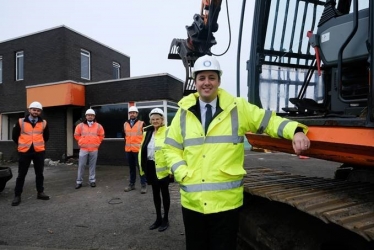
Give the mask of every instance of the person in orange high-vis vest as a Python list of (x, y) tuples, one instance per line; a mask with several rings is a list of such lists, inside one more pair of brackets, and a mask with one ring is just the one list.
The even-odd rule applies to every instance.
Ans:
[(12, 206), (18, 206), (21, 202), (21, 197), (25, 180), (31, 161), (33, 162), (36, 178), (37, 199), (45, 200), (49, 200), (49, 196), (44, 193), (44, 177), (43, 173), (44, 169), (45, 143), (49, 138), (49, 129), (46, 120), (43, 120), (40, 116), (42, 109), (42, 105), (38, 102), (32, 102), (29, 106), (29, 114), (24, 117), (19, 119), (15, 125), (12, 132), (12, 139), (18, 146), (19, 157), (18, 174), (15, 189), (15, 196), (12, 202)]
[(139, 168), (138, 157), (138, 153), (140, 149), (143, 136), (143, 132), (144, 122), (137, 119), (138, 115), (138, 109), (134, 106), (129, 107), (129, 119), (124, 124), (124, 134), (125, 144), (124, 148), (128, 162), (130, 170), (130, 181), (128, 186), (123, 191), (127, 192), (135, 189), (136, 175), (136, 171), (138, 171), (140, 176), (141, 188), (141, 193), (144, 194), (146, 193), (146, 179), (145, 175), (140, 175)]
[(78, 143), (80, 149), (79, 156), (78, 171), (76, 183), (76, 190), (82, 187), (83, 178), (85, 166), (88, 158), (89, 170), (89, 182), (91, 187), (96, 187), (96, 165), (98, 154), (98, 150), (101, 143), (105, 136), (103, 126), (95, 121), (95, 111), (92, 109), (88, 109), (85, 114), (86, 118), (85, 121), (77, 125), (75, 129), (74, 137)]

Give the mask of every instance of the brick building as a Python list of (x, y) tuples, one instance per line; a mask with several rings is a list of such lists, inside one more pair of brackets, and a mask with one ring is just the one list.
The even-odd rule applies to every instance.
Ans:
[(127, 110), (130, 105), (136, 105), (139, 110), (139, 118), (148, 123), (148, 114), (151, 109), (157, 107), (164, 109), (167, 114), (166, 118), (169, 124), (177, 109), (177, 103), (183, 94), (183, 82), (168, 74), (161, 74), (136, 77), (130, 77), (130, 57), (89, 38), (65, 26), (58, 27), (13, 39), (0, 42), (0, 150), (5, 160), (16, 160), (17, 154), (16, 145), (11, 139), (12, 128), (19, 118), (24, 117), (27, 112), (27, 106), (33, 101), (40, 101), (43, 105), (43, 116), (49, 123), (51, 134), (50, 139), (47, 144), (46, 157), (55, 160), (62, 159), (63, 155), (72, 156), (79, 151), (73, 136), (75, 126), (84, 116), (85, 110), (90, 107), (96, 110), (98, 122), (102, 124), (107, 135), (100, 148), (98, 164), (126, 164), (123, 148), (124, 144), (122, 133), (123, 124), (127, 117)]

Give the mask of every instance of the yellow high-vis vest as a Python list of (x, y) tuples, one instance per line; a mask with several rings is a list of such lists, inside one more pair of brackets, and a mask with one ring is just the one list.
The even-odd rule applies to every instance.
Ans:
[[(155, 146), (155, 150), (154, 155), (155, 161), (156, 173), (157, 177), (159, 180), (168, 176), (170, 171), (169, 167), (167, 165), (166, 159), (165, 159), (163, 151), (163, 147), (166, 135), (167, 127), (163, 126), (159, 128), (158, 129), (154, 136)], [(140, 168), (140, 175), (144, 174), (143, 168), (147, 167), (146, 166), (142, 166), (141, 163), (141, 158), (142, 152), (141, 150), (139, 151), (138, 160)], [(143, 135), (143, 139), (142, 144), (144, 140), (146, 132), (145, 131)]]

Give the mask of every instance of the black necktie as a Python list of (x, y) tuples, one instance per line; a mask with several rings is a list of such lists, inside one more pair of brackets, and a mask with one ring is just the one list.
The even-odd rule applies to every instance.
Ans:
[(205, 122), (205, 133), (207, 133), (209, 125), (212, 120), (212, 106), (210, 104), (206, 104), (206, 107), (207, 111), (206, 109)]
[(32, 124), (34, 125), (36, 121), (33, 119), (32, 120)]

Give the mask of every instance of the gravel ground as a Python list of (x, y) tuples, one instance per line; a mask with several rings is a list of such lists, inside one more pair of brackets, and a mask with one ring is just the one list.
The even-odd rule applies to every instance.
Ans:
[[(170, 185), (171, 198), (170, 219), (170, 227), (165, 232), (151, 231), (147, 228), (155, 221), (155, 213), (153, 205), (151, 188), (149, 185), (147, 194), (140, 194), (140, 184), (137, 182), (137, 189), (128, 193), (122, 192), (128, 181), (128, 168), (124, 166), (106, 166), (102, 165), (97, 167), (97, 188), (91, 188), (87, 182), (88, 171), (86, 169), (84, 186), (80, 189), (75, 191), (75, 181), (77, 168), (76, 164), (65, 164), (45, 165), (45, 192), (52, 197), (49, 201), (36, 200), (35, 181), (34, 169), (30, 168), (26, 181), (22, 198), (22, 203), (15, 208), (10, 205), (13, 198), (13, 191), (17, 174), (17, 168), (15, 163), (6, 165), (11, 167), (14, 176), (7, 184), (5, 189), (0, 194), (0, 204), (2, 215), (0, 221), (0, 249), (19, 250), (60, 250), (64, 249), (97, 250), (121, 249), (136, 250), (145, 250), (170, 249), (177, 250), (185, 248), (185, 242), (178, 187), (175, 182)], [(246, 165), (271, 167), (286, 171), (304, 175), (331, 177), (339, 164), (313, 159), (300, 159), (296, 156), (279, 153), (265, 153), (246, 151)]]
[(128, 168), (124, 166), (97, 166), (97, 188), (91, 188), (86, 181), (81, 189), (75, 191), (76, 165), (57, 164), (57, 166), (45, 166), (45, 192), (52, 197), (49, 201), (37, 200), (34, 181), (35, 176), (32, 168), (29, 169), (20, 206), (14, 207), (10, 205), (13, 198), (13, 191), (15, 184), (17, 169), (15, 165), (11, 166), (14, 175), (0, 195), (0, 204), (2, 215), (0, 226), (0, 249), (34, 250), (49, 249), (127, 249), (131, 250), (154, 249), (184, 249), (185, 245), (183, 224), (182, 220), (178, 187), (175, 182), (170, 185), (171, 199), (171, 205), (169, 217), (170, 226), (165, 232), (151, 231), (147, 228), (153, 223), (156, 217), (152, 199), (152, 193), (150, 185), (146, 194), (140, 194), (140, 186), (138, 182), (136, 190), (126, 193), (122, 191), (128, 182)]

